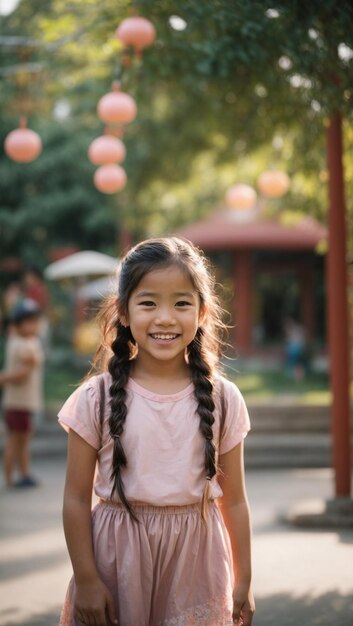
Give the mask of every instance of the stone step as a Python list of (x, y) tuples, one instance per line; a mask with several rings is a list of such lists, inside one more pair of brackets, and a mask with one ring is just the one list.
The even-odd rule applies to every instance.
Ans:
[(304, 405), (279, 407), (278, 406), (270, 407), (266, 405), (248, 405), (252, 428), (256, 432), (295, 432), (328, 433), (330, 430), (331, 417), (329, 407), (325, 406), (319, 407), (308, 407)]
[(245, 441), (245, 464), (247, 468), (300, 467), (330, 467), (332, 462), (331, 455), (331, 440), (329, 434), (323, 433), (289, 433), (281, 434), (275, 433), (259, 434), (251, 431)]
[(278, 398), (274, 401), (263, 402), (259, 401), (248, 401), (247, 405), (252, 412), (256, 413), (260, 412), (265, 415), (269, 415), (280, 416), (286, 419), (295, 416), (299, 413), (302, 413), (311, 418), (313, 418), (324, 415), (328, 417), (330, 414), (330, 406), (326, 404), (320, 405), (313, 405), (301, 403), (292, 396), (289, 397), (285, 396), (285, 398)]

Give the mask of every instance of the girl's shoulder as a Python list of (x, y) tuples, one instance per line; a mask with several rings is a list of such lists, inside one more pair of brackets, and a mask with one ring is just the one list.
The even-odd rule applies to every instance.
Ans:
[[(102, 427), (102, 421), (109, 391), (109, 384), (107, 374), (97, 374), (83, 381), (73, 392), (67, 399), (61, 408), (58, 414), (59, 423), (67, 430), (71, 429), (76, 432), (92, 446), (97, 450), (101, 447)], [(99, 385), (104, 384), (104, 394)], [(102, 399), (105, 405), (102, 406)], [(107, 392), (105, 389), (107, 385)]]
[(243, 398), (239, 388), (235, 383), (222, 374), (216, 374), (214, 381), (214, 390), (216, 398), (220, 398), (225, 401), (229, 401), (237, 399), (242, 400)]
[(86, 400), (95, 403), (97, 409), (106, 403), (109, 396), (109, 389), (112, 381), (109, 372), (104, 372), (92, 375), (81, 383), (77, 389), (77, 392), (88, 399)]
[(215, 380), (215, 402), (219, 412), (220, 418), (220, 428), (222, 433), (220, 441), (220, 454), (224, 454), (240, 443), (244, 439), (251, 427), (248, 411), (243, 397), (237, 385), (224, 376), (220, 375)]
[(60, 412), (61, 414), (67, 411), (71, 412), (75, 410), (80, 406), (85, 406), (92, 405), (95, 410), (98, 410), (100, 402), (100, 397), (109, 394), (109, 382), (106, 373), (101, 374), (95, 374), (84, 380), (80, 384), (79, 383), (66, 400)]
[(87, 379), (83, 380), (81, 384), (78, 386), (78, 390), (89, 390), (95, 393), (95, 394), (99, 394), (100, 389), (104, 388), (104, 389), (108, 388), (111, 383), (111, 376), (109, 372), (102, 372), (104, 373), (99, 373), (91, 375)]

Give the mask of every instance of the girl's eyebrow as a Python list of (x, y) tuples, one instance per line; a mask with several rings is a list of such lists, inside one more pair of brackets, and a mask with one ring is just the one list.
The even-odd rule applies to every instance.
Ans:
[(136, 297), (154, 296), (158, 295), (156, 293), (156, 292), (143, 291), (136, 293)]
[(186, 291), (184, 292), (176, 292), (172, 295), (187, 297), (193, 298), (194, 296), (195, 295), (191, 292)]
[[(136, 294), (136, 298), (143, 297), (155, 297), (159, 295), (157, 292), (147, 291), (141, 291)], [(184, 292), (175, 292), (171, 295), (176, 296), (190, 297), (190, 298), (194, 297), (194, 293), (186, 291)]]

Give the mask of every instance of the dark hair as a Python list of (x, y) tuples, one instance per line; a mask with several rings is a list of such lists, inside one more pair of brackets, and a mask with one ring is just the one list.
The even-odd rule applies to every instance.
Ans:
[(127, 415), (126, 398), (126, 387), (129, 377), (131, 363), (137, 353), (137, 347), (129, 327), (125, 327), (121, 320), (127, 315), (129, 298), (144, 276), (157, 268), (177, 265), (191, 280), (200, 300), (200, 308), (205, 314), (193, 340), (187, 347), (187, 357), (195, 390), (198, 414), (200, 418), (200, 430), (205, 440), (205, 467), (207, 479), (202, 500), (202, 516), (206, 517), (209, 491), (209, 481), (216, 473), (215, 449), (212, 426), (214, 422), (213, 414), (215, 407), (213, 396), (214, 375), (219, 367), (220, 348), (222, 344), (221, 333), (225, 327), (221, 319), (222, 313), (215, 290), (215, 280), (205, 256), (190, 242), (177, 237), (167, 237), (143, 241), (131, 249), (122, 260), (118, 270), (118, 295), (108, 297), (104, 302), (98, 317), (102, 327), (102, 342), (95, 355), (91, 371), (109, 371), (113, 380), (110, 390), (111, 402), (111, 413), (109, 421), (110, 434), (114, 441), (114, 447), (111, 478), (113, 483), (111, 496), (117, 492), (121, 501), (136, 521), (136, 516), (125, 495), (121, 473), (121, 468), (127, 466), (127, 460), (121, 441), (125, 420)]
[(23, 321), (35, 318), (39, 318), (41, 314), (41, 310), (38, 304), (33, 300), (29, 298), (25, 298), (15, 305), (9, 315), (9, 321), (16, 325), (21, 324)]

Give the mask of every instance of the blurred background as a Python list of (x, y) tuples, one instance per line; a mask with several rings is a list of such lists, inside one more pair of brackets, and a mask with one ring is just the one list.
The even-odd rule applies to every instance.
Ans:
[[(350, 455), (353, 337), (353, 10), (350, 1), (279, 2), (224, 0), (141, 1), (105, 0), (0, 0), (0, 141), (5, 147), (10, 133), (25, 123), (41, 137), (41, 152), (29, 162), (11, 156), (7, 147), (0, 152), (0, 299), (1, 315), (0, 364), (3, 368), (9, 313), (25, 296), (36, 300), (44, 312), (41, 336), (46, 357), (44, 375), (45, 410), (36, 416), (36, 430), (32, 444), (34, 469), (44, 479), (40, 489), (23, 495), (3, 492), (4, 590), (6, 601), (0, 624), (55, 625), (70, 569), (59, 525), (66, 438), (55, 423), (59, 407), (88, 370), (99, 336), (94, 317), (102, 297), (113, 290), (119, 259), (136, 241), (153, 236), (178, 233), (196, 243), (213, 262), (230, 332), (224, 362), (227, 375), (238, 384), (248, 404), (253, 427), (246, 446), (250, 496), (254, 509), (255, 550), (261, 557), (256, 581), (259, 606), (258, 625), (271, 624), (275, 605), (277, 623), (331, 624), (332, 617), (339, 626), (348, 626), (353, 581), (347, 565), (352, 558), (352, 517), (336, 522), (336, 534), (288, 529), (279, 521), (301, 497), (351, 501)], [(88, 155), (93, 140), (107, 133), (124, 144), (127, 157), (117, 159), (127, 176), (116, 193), (97, 180), (97, 166), (111, 163)], [(116, 80), (137, 105), (137, 116), (129, 123), (104, 121), (96, 105)], [(124, 45), (114, 32), (124, 19), (137, 13), (151, 20), (157, 38), (142, 53)], [(310, 538), (313, 551), (303, 574), (295, 555), (304, 554)], [(330, 553), (336, 573), (327, 572), (319, 554)], [(18, 592), (24, 585), (33, 591), (27, 595)], [(268, 565), (271, 569), (273, 584), (268, 583)], [(286, 571), (287, 587), (279, 573)], [(289, 562), (283, 555), (289, 547)]]

